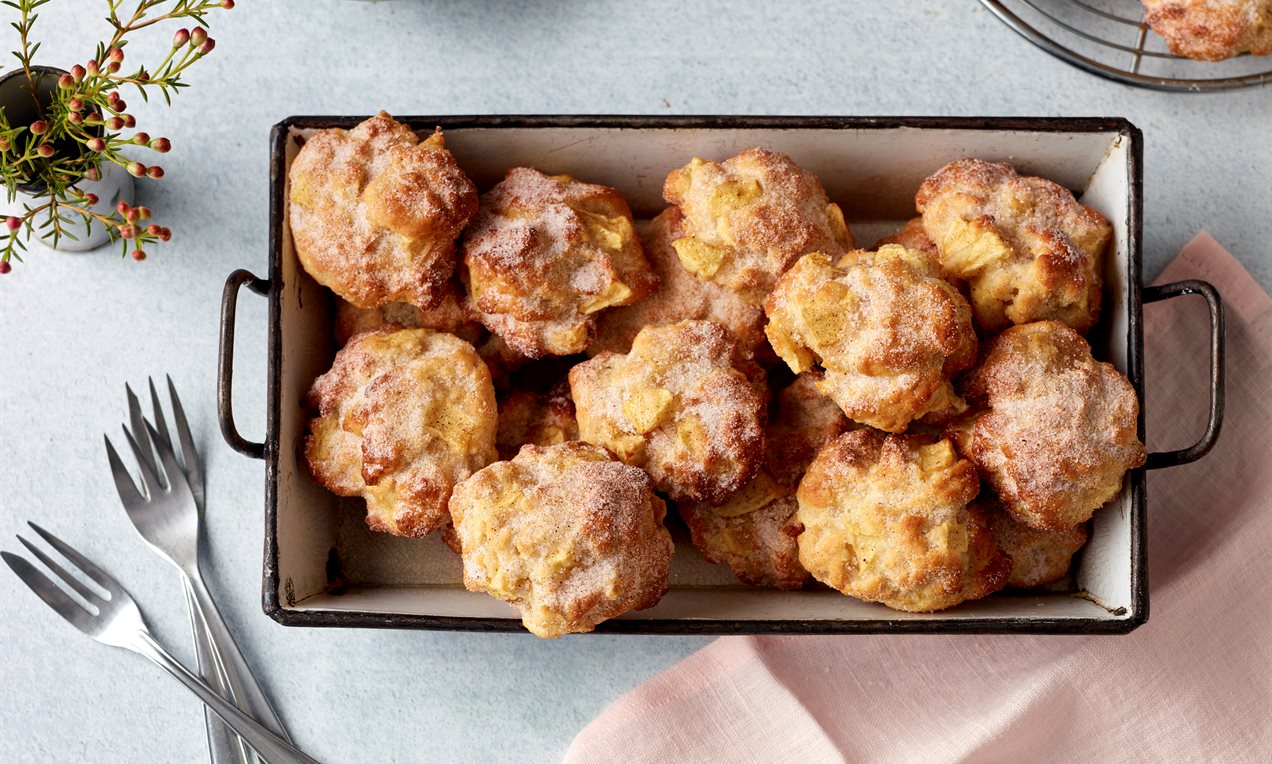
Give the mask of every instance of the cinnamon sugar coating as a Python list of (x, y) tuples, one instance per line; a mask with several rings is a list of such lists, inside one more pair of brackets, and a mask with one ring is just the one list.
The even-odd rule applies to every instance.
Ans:
[(1068, 573), (1073, 555), (1086, 543), (1088, 536), (1086, 524), (1079, 524), (1067, 530), (1059, 531), (1038, 530), (1017, 522), (996, 500), (980, 498), (976, 501), (989, 517), (990, 527), (998, 546), (1013, 560), (1008, 586), (1020, 588), (1028, 588), (1056, 582), (1064, 578)]
[(483, 328), (465, 302), (461, 285), (453, 278), (444, 289), (440, 300), (435, 307), (425, 310), (409, 303), (393, 302), (373, 308), (359, 308), (337, 297), (336, 314), (333, 333), (336, 344), (341, 347), (354, 335), (393, 324), (403, 328), (426, 328), (453, 334), (471, 344), (478, 344), (484, 335)]
[(779, 394), (766, 431), (766, 462), (754, 479), (731, 500), (716, 508), (701, 502), (678, 502), (677, 509), (691, 532), (692, 542), (709, 562), (728, 565), (743, 583), (791, 590), (802, 587), (810, 577), (798, 559), (795, 491), (809, 463), (826, 443), (852, 426), (835, 404), (817, 392), (810, 377), (799, 377)]
[(1173, 54), (1203, 61), (1221, 61), (1246, 52), (1256, 55), (1272, 55), (1272, 0), (1142, 0), (1145, 9), (1144, 20), (1155, 32), (1163, 37)]
[(713, 282), (697, 278), (682, 265), (671, 242), (683, 237), (683, 215), (674, 207), (665, 210), (646, 225), (641, 233), (644, 252), (658, 280), (658, 286), (651, 295), (631, 305), (605, 311), (598, 317), (596, 337), (587, 350), (590, 356), (605, 351), (627, 353), (637, 333), (646, 326), (666, 324), (688, 319), (713, 321), (730, 330), (747, 349), (756, 349), (766, 341), (763, 330), (764, 316), (762, 308), (748, 303), (736, 293)]
[(1112, 228), (1100, 213), (1079, 204), (1068, 190), (1046, 179), (1019, 175), (1012, 166), (973, 159), (959, 159), (947, 165), (924, 181), (916, 196), (916, 206), (921, 213), (925, 230), (938, 247), (942, 268), (969, 283), (972, 307), (978, 326), (993, 334), (1011, 325), (1043, 320), (1058, 320), (1085, 334), (1099, 317), (1104, 256), (1112, 236)]
[(595, 332), (596, 314), (606, 308), (631, 304), (652, 292), (657, 282), (642, 252), (629, 207), (619, 192), (606, 186), (580, 182), (566, 175), (548, 176), (530, 168), (515, 168), (481, 198), (481, 210), (464, 238), (462, 274), (468, 284), (470, 299), (484, 325), (504, 339), (511, 348), (531, 358), (583, 352)]
[(1143, 465), (1147, 454), (1137, 435), (1139, 403), (1131, 383), (1110, 364), (1094, 360), (1085, 339), (1061, 323), (1049, 321), (1012, 327), (991, 341), (979, 366), (964, 380), (963, 392), (972, 407), (972, 415), (948, 429), (963, 455), (974, 461), (1009, 513), (1021, 523), (1040, 530), (1064, 531), (1088, 520), (1095, 510), (1119, 493), (1126, 470)]
[(602, 448), (575, 441), (546, 447), (526, 445), (512, 461), (499, 461), (481, 470), (456, 488), (449, 504), (462, 556), (465, 587), (472, 591), (486, 592), (519, 608), (526, 629), (543, 638), (592, 631), (597, 624), (629, 611), (653, 607), (665, 593), (674, 545), (664, 525), (665, 503), (655, 494), (648, 474), (619, 462)]
[(956, 455), (951, 442), (919, 436), (888, 435), (873, 429), (860, 429), (837, 437), (818, 454), (799, 485), (797, 521), (803, 527), (798, 539), (800, 561), (815, 578), (845, 594), (908, 612), (933, 612), (988, 595), (1006, 585), (1011, 562), (996, 546), (983, 512), (968, 503), (976, 496), (979, 484), (974, 465)]
[(717, 324), (704, 321), (683, 321), (673, 324), (646, 327), (634, 339), (630, 353), (622, 355), (605, 352), (572, 368), (569, 375), (581, 439), (607, 448), (626, 463), (647, 470), (658, 488), (674, 499), (721, 504), (729, 500), (754, 477), (764, 455), (765, 390), (763, 374), (729, 331)]
[(455, 265), (454, 240), (477, 211), (477, 190), (446, 149), (440, 129), (422, 143), (409, 127), (381, 112), (351, 130), (327, 129), (310, 136), (294, 159), (289, 172), (289, 218), (291, 235), (300, 263), (313, 278), (358, 308), (374, 308), (392, 302), (407, 302), (426, 310), (435, 307), (444, 297)]
[(501, 459), (512, 459), (525, 444), (547, 446), (578, 439), (579, 435), (574, 406), (567, 378), (563, 379), (543, 393), (525, 389), (515, 389), (501, 396), (498, 401), (499, 413), (496, 446)]
[(911, 219), (898, 231), (877, 241), (872, 249), (878, 249), (889, 244), (899, 245), (907, 249), (920, 251), (935, 256), (939, 258), (939, 253), (936, 245), (928, 235), (923, 225), (923, 217), (916, 217)]
[(805, 256), (781, 278), (765, 306), (769, 321), (766, 331), (773, 348), (794, 372), (815, 374), (819, 391), (834, 400), (851, 420), (887, 431), (902, 432), (917, 418), (950, 416), (966, 408), (949, 381), (955, 373), (975, 363), (976, 339), (967, 302), (944, 278), (931, 255), (887, 244), (876, 252), (857, 250), (845, 254), (836, 265), (820, 252)]
[(830, 203), (820, 180), (783, 153), (752, 147), (721, 163), (697, 158), (669, 174), (664, 183), (663, 198), (683, 212), (683, 235), (672, 242), (685, 270), (737, 293), (751, 305), (761, 306), (779, 277), (806, 253), (823, 252), (835, 256), (853, 247), (853, 239), (838, 205)]
[(496, 403), (489, 373), (471, 345), (451, 335), (427, 330), (386, 328), (358, 335), (337, 353), (331, 369), (313, 382), (308, 401), (319, 413), (311, 422), (305, 445), (306, 462), (315, 481), (340, 496), (363, 496), (367, 504), (367, 523), (373, 530), (417, 538), (442, 528), (449, 520), (447, 505), (453, 486), (495, 459)]

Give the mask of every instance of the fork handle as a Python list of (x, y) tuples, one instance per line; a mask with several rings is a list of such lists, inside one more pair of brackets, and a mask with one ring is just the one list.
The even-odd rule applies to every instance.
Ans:
[[(208, 685), (228, 700), (232, 700), (224, 671), (219, 662), (209, 633), (200, 615), (189, 578), (183, 573), (181, 577), (194, 639), (196, 662), (199, 674)], [(209, 708), (205, 706), (204, 711), (211, 764), (251, 764), (258, 760), (242, 740)]]
[(138, 631), (128, 646), (136, 652), (148, 658), (171, 674), (189, 689), (214, 711), (269, 764), (318, 764), (316, 760), (310, 757), (245, 714), (223, 698), (172, 656), (145, 631)]
[(271, 731), (285, 739), (291, 740), (280, 719), (250, 669), (222, 618), (197, 569), (190, 571), (185, 571), (190, 582), (194, 602), (206, 628), (220, 665), (223, 669), (235, 703)]

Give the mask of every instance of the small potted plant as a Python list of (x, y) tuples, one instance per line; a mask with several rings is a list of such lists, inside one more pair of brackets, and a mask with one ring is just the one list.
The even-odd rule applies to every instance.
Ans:
[[(144, 100), (157, 92), (170, 104), (172, 95), (184, 88), (183, 72), (212, 51), (216, 43), (207, 33), (205, 16), (213, 10), (234, 8), (234, 0), (136, 0), (132, 13), (120, 10), (124, 0), (107, 0), (108, 22), (114, 30), (109, 40), (99, 43), (92, 59), (65, 70), (35, 64), (34, 59), (40, 45), (31, 38), (40, 7), (50, 0), (2, 0), (20, 16), (11, 26), (19, 33), (20, 47), (14, 54), (21, 66), (0, 77), (0, 170), (14, 214), (8, 215), (0, 235), (0, 274), (8, 273), (33, 235), (58, 250), (84, 250), (112, 241), (121, 242), (121, 253), (145, 260), (147, 246), (170, 239), (171, 231), (150, 221), (149, 208), (131, 204), (134, 177), (162, 178), (163, 168), (132, 157), (131, 153), (143, 149), (160, 155), (170, 150), (170, 140), (140, 130), (123, 97), (126, 87)], [(188, 19), (198, 25), (177, 30), (167, 56), (154, 67), (124, 62), (130, 36), (157, 23)]]

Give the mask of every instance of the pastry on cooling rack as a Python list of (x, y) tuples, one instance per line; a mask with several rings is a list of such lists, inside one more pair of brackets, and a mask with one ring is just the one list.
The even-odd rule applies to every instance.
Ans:
[(778, 278), (804, 254), (819, 252), (837, 255), (853, 247), (853, 240), (839, 207), (829, 201), (820, 180), (784, 154), (754, 147), (720, 163), (697, 158), (667, 175), (663, 193), (665, 200), (683, 212), (683, 234), (672, 243), (684, 267), (695, 275), (736, 292), (752, 305), (760, 306)]
[(1017, 521), (995, 500), (981, 498), (974, 503), (981, 506), (988, 516), (991, 530), (999, 547), (1011, 558), (1012, 564), (1007, 586), (1026, 588), (1052, 583), (1063, 579), (1068, 573), (1073, 555), (1086, 543), (1088, 536), (1086, 524), (1079, 524), (1064, 531), (1046, 531), (1032, 528)]
[(657, 281), (643, 255), (628, 206), (619, 192), (609, 187), (581, 182), (566, 175), (550, 176), (525, 167), (511, 169), (502, 181), (481, 197), (481, 210), (464, 237), (462, 274), (467, 282), (471, 302), (484, 325), (520, 353), (533, 359), (548, 355), (567, 355), (584, 351), (593, 335), (597, 313), (609, 307), (628, 305), (652, 293)]
[(1144, 20), (1155, 32), (1163, 37), (1173, 54), (1203, 61), (1222, 61), (1247, 52), (1256, 55), (1272, 55), (1272, 0), (1142, 0), (1145, 10)]
[(578, 427), (568, 381), (563, 378), (545, 391), (539, 392), (523, 388), (514, 389), (500, 397), (498, 403), (498, 423), (496, 446), (501, 459), (512, 459), (523, 445), (547, 446), (578, 439)]
[(671, 243), (683, 236), (683, 217), (678, 208), (666, 209), (645, 226), (641, 236), (645, 253), (660, 283), (653, 294), (632, 305), (605, 311), (598, 317), (596, 337), (586, 351), (592, 355), (605, 351), (627, 353), (635, 336), (645, 326), (672, 323), (687, 319), (711, 320), (731, 330), (745, 348), (755, 349), (765, 341), (763, 329), (764, 317), (762, 308), (746, 302), (738, 294), (715, 283), (697, 278), (683, 267)]
[(879, 239), (872, 248), (877, 249), (890, 244), (903, 246), (907, 249), (921, 251), (935, 256), (939, 254), (936, 245), (927, 234), (921, 217), (917, 217), (910, 220), (899, 230), (895, 233)]
[(435, 307), (445, 296), (455, 266), (454, 241), (478, 209), (477, 190), (446, 149), (440, 129), (422, 143), (411, 129), (382, 112), (350, 130), (327, 129), (310, 136), (293, 161), (289, 173), (289, 216), (291, 236), (301, 265), (317, 281), (359, 308), (373, 308), (392, 302), (407, 302), (426, 310)]
[(308, 401), (319, 413), (310, 423), (304, 452), (314, 481), (341, 496), (364, 496), (367, 506), (367, 523), (374, 530), (418, 538), (443, 527), (450, 520), (446, 504), (455, 485), (495, 459), (496, 403), (489, 372), (470, 344), (451, 335), (426, 329), (383, 329), (357, 335), (337, 353), (331, 369), (313, 382)]
[(692, 542), (709, 562), (728, 565), (741, 581), (749, 585), (793, 589), (802, 587), (810, 577), (798, 560), (795, 490), (808, 465), (822, 446), (849, 428), (850, 423), (834, 403), (817, 392), (810, 377), (803, 376), (780, 392), (766, 432), (766, 456), (764, 465), (754, 479), (731, 500), (717, 507), (698, 502), (678, 502), (677, 509), (691, 532)]
[(972, 306), (977, 323), (989, 333), (1000, 331), (1011, 325), (1043, 320), (1059, 320), (1083, 334), (1094, 325), (1099, 315), (1103, 261), (1113, 231), (1105, 218), (1093, 209), (1079, 204), (1068, 190), (1046, 179), (1019, 175), (1012, 166), (973, 159), (959, 159), (947, 165), (923, 182), (915, 199), (926, 232), (936, 244), (944, 270), (969, 282)]
[(576, 441), (545, 447), (526, 445), (512, 461), (501, 461), (484, 468), (456, 488), (449, 505), (463, 561), (464, 584), (469, 590), (486, 592), (519, 608), (525, 627), (542, 638), (592, 631), (598, 623), (630, 611), (653, 607), (665, 593), (674, 545), (663, 523), (666, 510), (645, 472), (614, 460), (604, 449)]
[(950, 441), (914, 435), (891, 435), (863, 428), (843, 434), (822, 449), (808, 469), (798, 489), (797, 521), (803, 528), (798, 537), (799, 560), (816, 579), (848, 595), (903, 611), (932, 612), (989, 595), (1005, 586), (1012, 562), (996, 546), (983, 512), (970, 503), (978, 491), (979, 483), (974, 465), (957, 455)]
[(625, 463), (648, 470), (658, 488), (677, 501), (696, 501), (719, 505), (729, 500), (754, 477), (764, 456), (765, 386), (763, 374), (729, 331), (717, 324), (704, 321), (683, 321), (673, 324), (646, 327), (637, 334), (627, 355), (604, 352), (572, 368), (569, 375), (581, 439), (610, 449)]
[(769, 321), (766, 331), (774, 350), (795, 372), (816, 374), (818, 390), (835, 401), (850, 419), (889, 432), (902, 432), (916, 419), (946, 417), (966, 408), (952, 388), (951, 377), (975, 362), (976, 338), (967, 301), (944, 279), (932, 255), (889, 244), (875, 252), (855, 250), (842, 256), (837, 264), (820, 252), (805, 256), (781, 278), (765, 305)]
[(1012, 327), (989, 342), (980, 365), (964, 380), (963, 392), (974, 413), (948, 428), (962, 453), (973, 461), (1014, 519), (1038, 530), (1064, 531), (1088, 520), (1095, 510), (1113, 498), (1121, 488), (1125, 471), (1143, 464), (1147, 454), (1137, 435), (1139, 403), (1132, 385), (1113, 365), (1095, 360), (1085, 339), (1059, 322), (1047, 321)]
[(392, 324), (405, 328), (426, 328), (453, 334), (472, 344), (477, 344), (485, 334), (483, 328), (465, 302), (461, 286), (457, 280), (452, 279), (436, 306), (426, 311), (410, 303), (392, 302), (373, 308), (359, 308), (337, 297), (336, 314), (333, 333), (336, 345), (344, 345), (352, 336)]

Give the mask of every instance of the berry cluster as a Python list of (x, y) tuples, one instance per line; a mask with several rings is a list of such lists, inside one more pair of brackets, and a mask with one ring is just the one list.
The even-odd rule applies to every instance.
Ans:
[[(98, 45), (95, 57), (59, 76), (56, 89), (39, 103), (38, 118), (26, 125), (11, 125), (0, 106), (0, 173), (12, 199), (19, 188), (39, 190), (41, 202), (5, 219), (7, 237), (0, 241), (0, 274), (11, 271), (11, 262), (36, 230), (56, 242), (62, 236), (74, 237), (66, 228), (77, 216), (90, 226), (100, 223), (134, 260), (144, 260), (146, 245), (168, 241), (172, 232), (158, 225), (137, 225), (151, 216), (148, 208), (121, 202), (115, 211), (103, 215), (90, 209), (97, 199), (77, 186), (80, 180), (100, 180), (102, 163), (113, 163), (137, 178), (161, 179), (165, 173), (160, 164), (146, 164), (123, 153), (141, 147), (163, 155), (171, 149), (171, 141), (136, 129), (138, 122), (119, 91), (130, 85), (144, 101), (157, 90), (169, 104), (173, 95), (186, 85), (181, 74), (215, 48), (216, 41), (208, 35), (204, 17), (210, 10), (234, 8), (234, 0), (138, 0), (132, 16), (120, 16), (120, 2), (111, 0), (109, 20), (115, 31), (111, 39)], [(129, 34), (159, 22), (183, 18), (195, 20), (200, 26), (177, 29), (167, 56), (156, 66), (124, 69)], [(16, 0), (12, 3), (21, 13), (21, 20), (13, 25), (21, 36), (21, 49), (17, 54), (34, 92), (41, 73), (32, 69), (31, 58), (39, 46), (28, 39), (37, 16), (35, 10), (49, 0)]]

